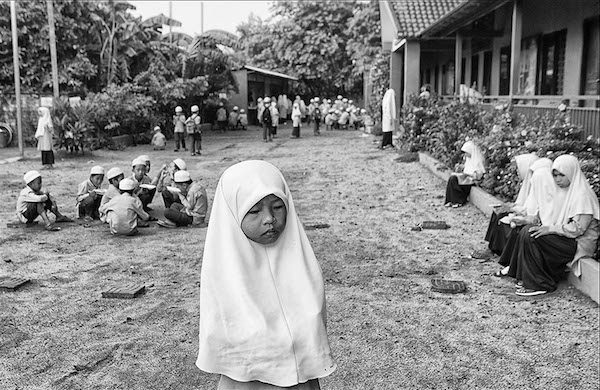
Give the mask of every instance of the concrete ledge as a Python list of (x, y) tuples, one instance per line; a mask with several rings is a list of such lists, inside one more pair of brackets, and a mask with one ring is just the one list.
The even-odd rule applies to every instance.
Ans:
[[(588, 296), (597, 303), (600, 303), (600, 264), (596, 261), (592, 259), (584, 259), (580, 261), (582, 274), (579, 278), (570, 273), (568, 279), (573, 286)], [(473, 204), (483, 213), (488, 217), (493, 211), (491, 205), (503, 202), (491, 195), (479, 187), (473, 187), (470, 192), (469, 201)], [(447, 181), (450, 175), (451, 171), (444, 165), (427, 153), (419, 152), (419, 162), (426, 167), (442, 180)]]
[(586, 258), (581, 260), (580, 261), (582, 275), (578, 278), (570, 272), (568, 279), (573, 286), (593, 299), (596, 303), (600, 303), (600, 264), (593, 259)]
[(23, 157), (19, 156), (18, 157), (14, 157), (5, 159), (4, 160), (0, 160), (0, 165), (4, 164), (13, 163), (19, 161), (23, 159)]

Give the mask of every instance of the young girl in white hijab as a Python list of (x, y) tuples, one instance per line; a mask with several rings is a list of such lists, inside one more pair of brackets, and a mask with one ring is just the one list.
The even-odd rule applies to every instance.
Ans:
[(488, 249), (482, 252), (477, 251), (472, 254), (472, 258), (478, 258), (482, 259), (491, 257), (495, 254), (500, 255), (506, 243), (510, 230), (510, 226), (506, 224), (500, 223), (501, 219), (509, 215), (510, 212), (519, 213), (523, 213), (525, 201), (530, 190), (531, 166), (539, 157), (532, 153), (516, 155), (514, 159), (517, 167), (518, 176), (521, 180), (521, 185), (516, 199), (513, 204), (508, 203), (495, 207), (491, 215), (486, 234), (485, 239), (488, 243)]
[(299, 138), (300, 136), (300, 132), (302, 113), (300, 105), (297, 101), (293, 104), (292, 113), (292, 120), (293, 126), (291, 138)]
[(461, 149), (465, 156), (465, 161), (462, 173), (453, 173), (450, 177), (447, 184), (445, 201), (444, 203), (446, 207), (459, 207), (465, 204), (470, 193), (471, 188), (476, 182), (482, 178), (485, 172), (484, 157), (478, 146), (472, 141), (466, 141), (463, 145)]
[(585, 257), (593, 257), (599, 234), (600, 207), (598, 199), (581, 170), (577, 159), (570, 155), (561, 155), (552, 164), (552, 174), (558, 187), (554, 203), (553, 224), (530, 225), (523, 228), (519, 234), (516, 251), (521, 268), (516, 276), (522, 281), (522, 286), (515, 293), (522, 296), (532, 296), (544, 294), (555, 290), (559, 281), (564, 277), (565, 266), (569, 265), (576, 276), (580, 276), (579, 261)]
[(54, 161), (53, 146), (53, 135), (54, 133), (52, 121), (49, 109), (46, 107), (37, 108), (39, 117), (35, 137), (38, 141), (37, 145), (37, 149), (41, 151), (41, 156), (43, 168), (48, 169), (53, 168)]
[(383, 135), (382, 142), (380, 146), (381, 149), (385, 148), (389, 146), (393, 147), (393, 132), (395, 128), (396, 118), (396, 114), (395, 91), (390, 88), (385, 92), (382, 103), (382, 131)]
[(201, 275), (199, 353), (196, 364), (201, 370), (221, 375), (218, 389), (320, 389), (318, 379), (330, 374), (337, 368), (331, 356), (326, 330), (326, 313), (323, 278), (321, 270), (296, 212), (292, 196), (285, 180), (277, 168), (265, 161), (244, 161), (229, 168), (223, 173), (217, 186), (205, 243)]

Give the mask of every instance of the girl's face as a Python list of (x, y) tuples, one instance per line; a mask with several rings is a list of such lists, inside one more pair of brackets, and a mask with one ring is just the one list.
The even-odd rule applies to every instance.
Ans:
[(568, 188), (570, 184), (570, 181), (567, 176), (566, 176), (557, 170), (553, 168), (552, 173), (553, 177), (556, 184), (561, 188)]
[(283, 201), (277, 196), (270, 194), (262, 199), (253, 206), (243, 218), (241, 224), (241, 228), (245, 235), (251, 240), (260, 244), (267, 245), (271, 244), (277, 241), (286, 226), (287, 214), (287, 210)]
[(39, 177), (28, 183), (28, 185), (34, 192), (38, 192), (41, 190), (42, 184), (42, 179), (43, 178)]
[(110, 183), (117, 188), (119, 187), (119, 185), (120, 181), (124, 179), (124, 174), (121, 174), (116, 177), (110, 180)]
[(102, 183), (104, 178), (104, 175), (96, 174), (90, 176), (90, 180), (95, 187), (99, 187)]
[(138, 181), (142, 179), (146, 172), (146, 165), (143, 165), (139, 164), (133, 167), (133, 172), (135, 177)]

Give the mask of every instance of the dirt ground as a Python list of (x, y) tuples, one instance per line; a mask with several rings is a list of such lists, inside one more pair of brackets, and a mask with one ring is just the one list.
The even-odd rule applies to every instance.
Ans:
[[(395, 163), (395, 151), (378, 151), (373, 137), (353, 131), (333, 131), (316, 138), (305, 128), (301, 139), (289, 139), (290, 129), (285, 127), (273, 143), (263, 143), (258, 130), (204, 135), (202, 157), (169, 151), (155, 152), (146, 145), (119, 151), (98, 151), (84, 157), (59, 159), (56, 170), (43, 171), (45, 185), (59, 200), (59, 205), (69, 215), (74, 216), (74, 193), (92, 165), (128, 167), (132, 157), (149, 153), (153, 163), (151, 174), (176, 156), (185, 158), (193, 178), (202, 180), (211, 201), (220, 174), (226, 167), (245, 159), (264, 159), (281, 168), (292, 190), (302, 221), (330, 224), (330, 228), (306, 231), (324, 272), (327, 299), (329, 339), (339, 369), (320, 383), (324, 390), (377, 389), (597, 389), (599, 381), (598, 305), (565, 283), (550, 295), (527, 299), (514, 296), (514, 281), (490, 276), (499, 266), (493, 261), (481, 263), (466, 256), (474, 250), (483, 248), (487, 218), (471, 205), (456, 210), (442, 207), (445, 184), (418, 163)], [(15, 292), (0, 292), (0, 389), (215, 389), (218, 377), (200, 372), (195, 366), (199, 310), (199, 281), (206, 228), (164, 229), (153, 224), (134, 238), (114, 238), (103, 225), (63, 224), (61, 232), (51, 233), (39, 228), (9, 228), (5, 223), (15, 219), (14, 210), (24, 171), (40, 167), (38, 158), (0, 166), (0, 268), (0, 274), (30, 278), (32, 282)], [(134, 300), (104, 299), (100, 293), (115, 283), (144, 283), (148, 292)], [(448, 295), (431, 291), (431, 277), (464, 280), (469, 288), (465, 294)], [(424, 220), (446, 220), (451, 229), (414, 231), (409, 228)], [(154, 216), (162, 215), (162, 201), (158, 195), (152, 204)]]

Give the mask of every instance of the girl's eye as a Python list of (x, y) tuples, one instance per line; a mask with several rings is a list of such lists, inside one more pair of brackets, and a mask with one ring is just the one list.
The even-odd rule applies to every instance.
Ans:
[(256, 209), (252, 209), (248, 211), (248, 214), (258, 214), (259, 212), (260, 211)]

